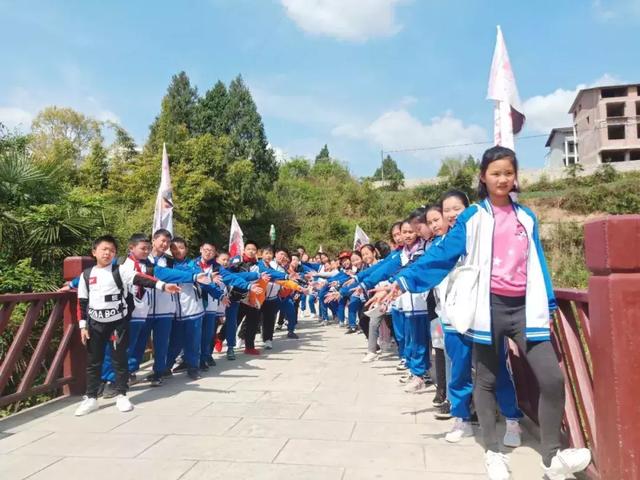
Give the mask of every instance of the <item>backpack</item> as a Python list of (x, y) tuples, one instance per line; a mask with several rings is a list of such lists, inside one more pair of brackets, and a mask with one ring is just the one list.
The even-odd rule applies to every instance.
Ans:
[[(132, 314), (135, 307), (133, 294), (129, 291), (123, 302), (124, 292), (124, 287), (119, 269), (120, 265), (127, 259), (118, 258), (118, 263), (112, 266), (112, 274), (114, 282), (120, 292), (121, 309), (123, 310), (126, 302), (127, 314), (123, 319), (126, 321), (130, 320)], [(93, 267), (89, 267), (82, 272), (82, 277), (88, 292), (89, 292), (89, 279)]]

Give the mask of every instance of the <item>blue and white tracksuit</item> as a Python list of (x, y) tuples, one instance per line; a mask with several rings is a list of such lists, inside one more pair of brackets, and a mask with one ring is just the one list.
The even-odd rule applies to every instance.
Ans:
[[(146, 320), (135, 344), (133, 352), (138, 365), (142, 360), (148, 339), (153, 331), (153, 346), (154, 352), (153, 373), (160, 376), (167, 368), (167, 359), (172, 323), (176, 315), (179, 301), (177, 295), (150, 289), (150, 306)], [(169, 263), (166, 256), (155, 257), (150, 255), (148, 261), (154, 265), (154, 274), (157, 267), (166, 267)], [(182, 272), (193, 277), (200, 273), (192, 270), (185, 270), (171, 269), (177, 272)]]
[[(405, 291), (414, 292), (432, 288), (440, 284), (456, 265), (461, 256), (465, 256), (475, 243), (476, 236), (480, 236), (478, 243), (478, 254), (480, 271), (478, 281), (478, 295), (471, 327), (466, 333), (475, 343), (492, 344), (490, 294), (493, 236), (494, 218), (487, 199), (478, 204), (471, 205), (460, 214), (454, 226), (443, 239), (420, 258), (397, 275), (397, 283)], [(526, 339), (531, 342), (550, 340), (550, 313), (557, 308), (550, 278), (545, 261), (536, 217), (530, 209), (516, 203), (512, 203), (517, 219), (525, 229), (530, 246), (527, 261), (526, 304)]]
[[(129, 372), (134, 373), (139, 369), (140, 363), (146, 347), (146, 339), (143, 345), (141, 354), (136, 355), (136, 348), (141, 333), (144, 329), (148, 315), (152, 307), (153, 296), (155, 291), (141, 287), (134, 287), (134, 309), (131, 316), (129, 328), (128, 364)], [(153, 276), (167, 283), (180, 283), (195, 282), (195, 277), (193, 272), (179, 270), (151, 264), (148, 259), (139, 261), (130, 256), (121, 264), (120, 268), (147, 273), (152, 272)], [(115, 381), (115, 374), (111, 360), (111, 343), (108, 342), (103, 364), (102, 379), (109, 382)]]
[[(473, 343), (470, 338), (460, 333), (450, 324), (441, 308), (441, 304), (448, 285), (449, 275), (435, 288), (437, 304), (436, 309), (441, 321), (444, 333), (445, 352), (450, 360), (451, 366), (448, 382), (447, 396), (451, 404), (451, 412), (452, 416), (468, 421), (471, 416), (470, 406), (472, 399), (473, 386), (472, 371), (472, 355)], [(496, 399), (503, 417), (510, 419), (520, 419), (523, 415), (518, 406), (515, 389), (512, 377), (507, 367), (506, 358), (506, 343), (505, 348), (500, 350), (500, 370), (496, 382)], [(434, 244), (438, 244), (444, 237), (434, 239)]]
[[(178, 298), (176, 315), (173, 321), (169, 345), (167, 361), (167, 367), (171, 368), (180, 352), (184, 351), (184, 360), (188, 368), (198, 368), (201, 360), (202, 324), (205, 313), (203, 298), (205, 288), (212, 299), (221, 297), (223, 292), (216, 284), (207, 285), (189, 284), (182, 284), (180, 293), (176, 295)], [(198, 265), (185, 259), (181, 261), (175, 261), (173, 268), (204, 273)]]
[[(404, 294), (393, 303), (391, 310), (391, 315), (400, 358), (405, 360), (410, 372), (416, 376), (424, 376), (430, 367), (430, 358), (428, 349), (430, 334), (430, 323), (428, 319), (426, 297), (428, 292)], [(426, 245), (422, 245), (415, 252), (410, 253), (404, 249), (394, 251), (383, 260), (372, 267), (362, 272), (357, 277), (361, 281), (359, 285), (365, 291), (371, 289), (379, 283), (393, 278), (403, 267), (420, 258), (425, 250)], [(422, 239), (417, 241), (425, 243)]]

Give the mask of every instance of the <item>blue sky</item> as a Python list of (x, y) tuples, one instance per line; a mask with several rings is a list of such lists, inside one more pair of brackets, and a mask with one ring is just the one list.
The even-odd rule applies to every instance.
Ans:
[[(333, 156), (347, 163), (354, 175), (370, 175), (380, 161), (380, 151), (489, 141), (492, 137), (492, 104), (485, 99), (497, 24), (502, 26), (528, 122), (522, 136), (548, 133), (551, 127), (571, 124), (566, 111), (579, 87), (601, 83), (640, 82), (637, 60), (637, 32), (640, 25), (640, 0), (540, 0), (533, 2), (493, 0), (295, 0), (123, 1), (0, 1), (0, 43), (2, 47), (0, 83), (0, 122), (27, 130), (34, 115), (46, 105), (69, 106), (97, 118), (117, 120), (142, 144), (172, 75), (184, 69), (202, 94), (219, 79), (227, 83), (240, 72), (250, 87), (262, 115), (270, 144), (285, 158), (300, 155), (313, 157), (326, 142)], [(391, 154), (409, 179), (433, 176), (443, 156), (482, 152), (484, 145)], [(543, 167), (546, 137), (516, 140), (516, 147), (524, 168)]]

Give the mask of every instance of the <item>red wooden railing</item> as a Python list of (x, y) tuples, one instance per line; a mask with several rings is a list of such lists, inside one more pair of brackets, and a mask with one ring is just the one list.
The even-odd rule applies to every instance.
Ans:
[[(593, 377), (593, 371), (591, 367), (590, 340), (590, 324), (587, 292), (573, 289), (556, 289), (555, 293), (558, 306), (552, 326), (552, 343), (558, 357), (560, 367), (565, 377), (565, 398), (564, 431), (568, 445), (575, 448), (590, 448), (594, 453), (596, 449)], [(510, 342), (510, 361), (518, 394), (519, 405), (525, 414), (537, 423), (539, 390), (532, 371), (513, 342)], [(595, 462), (588, 469), (587, 474), (589, 478), (600, 479)]]
[[(11, 342), (0, 361), (0, 407), (20, 402), (35, 395), (56, 391), (62, 388), (65, 395), (85, 393), (86, 351), (81, 343), (77, 325), (75, 304), (76, 294), (71, 292), (49, 292), (0, 295), (0, 335), (11, 338)], [(69, 257), (64, 262), (64, 279), (71, 279), (77, 276), (88, 263), (86, 257)], [(26, 305), (26, 313), (16, 313), (23, 309), (22, 305)], [(31, 353), (30, 358), (23, 358), (26, 353)], [(37, 343), (33, 349), (29, 348), (33, 343)], [(26, 369), (19, 368), (26, 363)]]
[[(591, 479), (640, 480), (640, 215), (609, 216), (585, 224), (585, 260), (591, 274), (588, 291), (556, 290), (558, 308), (552, 326), (552, 341), (565, 377), (566, 399), (564, 425), (567, 441), (571, 446), (591, 448), (595, 459), (587, 472)], [(0, 363), (0, 407), (22, 400), (36, 394), (64, 387), (65, 394), (82, 394), (85, 387), (86, 352), (80, 341), (73, 305), (74, 295), (69, 293), (0, 295), (0, 334), (14, 328), (12, 343)], [(512, 348), (510, 357), (520, 404), (524, 412), (535, 421), (537, 417), (538, 391), (534, 375), (518, 351)], [(11, 393), (2, 394), (13, 375), (29, 339), (39, 321), (42, 329), (33, 354)], [(92, 261), (84, 256), (65, 259), (64, 276), (67, 280), (78, 276)], [(62, 328), (61, 340), (53, 355), (46, 352), (57, 328)], [(29, 304), (23, 318), (11, 319), (18, 304)], [(47, 371), (41, 384), (33, 385), (42, 371)], [(51, 311), (46, 319), (41, 315), (46, 306), (51, 305)]]
[[(640, 215), (622, 215), (590, 221), (585, 226), (585, 260), (591, 274), (588, 291), (560, 289), (555, 290), (558, 306), (552, 326), (552, 341), (565, 377), (566, 400), (564, 416), (564, 428), (568, 445), (591, 448), (594, 460), (586, 472), (590, 479), (640, 480), (640, 288)], [(510, 359), (521, 409), (533, 420), (537, 422), (538, 390), (534, 375), (518, 350), (511, 344)]]
[[(34, 395), (58, 389), (75, 381), (71, 372), (62, 371), (63, 362), (69, 351), (73, 334), (76, 326), (74, 315), (69, 310), (75, 296), (71, 293), (33, 293), (29, 294), (1, 295), (0, 300), (2, 307), (0, 314), (0, 334), (2, 334), (15, 323), (10, 321), (16, 306), (20, 304), (28, 304), (27, 311), (14, 334), (13, 339), (0, 365), (0, 394), (3, 393), (14, 374), (36, 324), (42, 321), (44, 308), (52, 303), (51, 311), (41, 332), (36, 346), (25, 370), (17, 373), (21, 377), (14, 392), (0, 396), (0, 407), (23, 400)], [(62, 325), (62, 335), (59, 345), (51, 359), (49, 348), (54, 332)], [(46, 371), (46, 376), (41, 384), (34, 386), (35, 379), (42, 371)], [(65, 310), (69, 311), (65, 316)]]

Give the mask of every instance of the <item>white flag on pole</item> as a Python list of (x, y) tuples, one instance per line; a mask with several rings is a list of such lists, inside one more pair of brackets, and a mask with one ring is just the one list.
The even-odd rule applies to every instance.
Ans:
[(487, 98), (494, 101), (494, 143), (514, 150), (514, 135), (520, 132), (524, 124), (525, 118), (517, 89), (514, 75), (500, 26), (497, 26), (497, 38), (492, 63)]
[(229, 243), (229, 256), (232, 258), (236, 256), (242, 255), (244, 248), (243, 233), (237, 220), (235, 215), (233, 215), (231, 223)]
[(369, 237), (366, 234), (357, 224), (355, 230), (354, 239), (353, 250), (358, 250), (364, 245), (370, 243)]
[(161, 169), (161, 178), (155, 206), (153, 224), (153, 231), (152, 233), (162, 228), (167, 230), (173, 234), (173, 207), (172, 190), (169, 167), (169, 162), (165, 144), (163, 144), (163, 149)]

